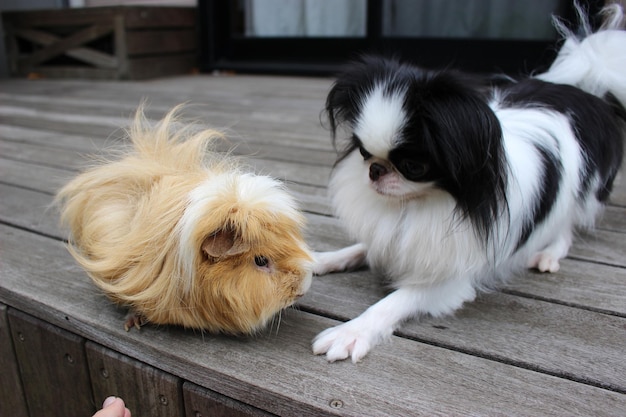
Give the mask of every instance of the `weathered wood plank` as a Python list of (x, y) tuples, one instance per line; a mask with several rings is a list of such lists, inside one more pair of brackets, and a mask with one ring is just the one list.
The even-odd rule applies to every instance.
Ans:
[(605, 210), (603, 214), (598, 221), (596, 227), (607, 230), (620, 231), (626, 231), (626, 207), (616, 206), (612, 206), (610, 205), (605, 208)]
[(52, 195), (22, 188), (12, 186), (0, 183), (0, 222), (13, 225), (22, 228), (27, 229), (51, 236), (66, 237), (59, 229), (58, 222), (59, 224), (58, 210), (52, 207)]
[[(276, 176), (305, 184), (309, 184), (325, 188), (330, 174), (330, 151), (319, 152), (302, 149), (292, 146), (284, 146), (279, 144), (267, 146), (257, 142), (243, 140), (235, 136), (223, 142), (219, 141), (214, 142), (218, 151), (228, 151), (232, 149), (235, 154), (241, 156), (251, 155), (255, 157), (241, 160), (244, 164), (249, 161), (251, 165), (257, 164), (259, 170), (263, 170), (267, 166), (273, 167), (276, 172)], [(109, 148), (116, 143), (116, 138), (123, 137), (123, 130), (115, 125), (124, 126), (128, 119), (105, 117), (95, 117), (91, 119), (75, 115), (58, 115), (63, 118), (52, 122), (58, 126), (82, 135), (76, 137), (78, 149), (90, 148), (94, 141), (100, 142), (103, 149)], [(51, 127), (46, 115), (32, 109), (12, 109), (16, 111), (11, 121), (14, 127), (17, 118), (23, 117), (27, 119), (22, 123), (17, 122), (17, 126), (27, 126), (35, 134), (34, 127), (39, 127), (48, 138), (51, 130), (44, 126)], [(11, 150), (7, 149), (3, 155), (10, 155), (14, 153), (30, 151), (33, 156), (39, 151), (30, 144), (14, 145)], [(39, 160), (47, 157), (46, 164), (55, 160), (55, 154), (51, 151), (49, 159), (43, 150)], [(11, 140), (11, 133), (0, 129), (1, 136)], [(47, 148), (54, 142), (47, 140), (39, 140), (39, 143), (45, 142)], [(85, 132), (90, 132), (91, 137), (84, 137)], [(102, 124), (97, 127), (91, 124), (95, 122)], [(4, 117), (0, 117), (3, 122), (8, 122)], [(7, 142), (6, 147), (12, 145)], [(45, 125), (40, 124), (45, 120)], [(23, 143), (24, 139), (18, 141)]]
[(74, 171), (65, 170), (57, 167), (49, 167), (36, 164), (31, 164), (0, 158), (0, 171), (2, 174), (2, 181), (5, 183), (50, 193), (55, 193), (68, 181), (75, 175)]
[[(312, 356), (309, 342), (318, 331), (337, 322), (294, 310), (285, 311), (278, 331), (269, 331), (252, 338), (236, 338), (188, 332), (178, 328), (146, 326), (139, 332), (124, 332), (121, 325), (124, 312), (111, 306), (107, 300), (96, 292), (82, 272), (71, 266), (61, 243), (0, 225), (0, 236), (15, 242), (8, 250), (0, 270), (0, 275), (6, 278), (0, 290), (0, 300), (51, 322), (123, 354), (175, 375), (183, 375), (189, 381), (221, 394), (279, 415), (324, 415), (337, 412), (346, 415), (419, 415), (496, 414), (506, 409), (508, 415), (614, 415), (615, 411), (626, 407), (626, 395), (502, 363), (396, 337), (370, 354), (368, 360), (356, 366), (348, 362), (329, 364), (322, 358)], [(484, 387), (498, 385), (498, 392)], [(334, 404), (343, 404), (341, 409), (332, 408)], [(29, 253), (29, 260), (24, 259), (23, 253)]]
[(125, 24), (127, 28), (138, 29), (144, 29), (158, 27), (187, 27), (196, 25), (196, 8), (174, 7), (161, 7), (116, 7), (117, 11), (123, 13), (125, 18)]
[[(122, 142), (113, 138), (105, 139), (96, 139), (79, 136), (55, 136), (49, 132), (16, 127), (0, 125), (0, 155), (25, 162), (33, 162), (47, 166), (78, 169), (89, 164), (89, 160), (98, 155), (107, 157), (107, 152), (122, 146)], [(258, 172), (271, 174), (283, 179), (295, 180), (298, 182), (290, 187), (310, 210), (322, 214), (331, 214), (332, 212), (324, 186), (330, 175), (330, 169), (313, 165), (264, 159), (265, 152), (254, 153), (250, 148), (256, 145), (245, 141), (243, 145), (234, 150), (243, 157), (242, 162), (254, 167)], [(599, 219), (598, 229), (626, 232), (626, 208), (609, 206), (605, 214)], [(219, 152), (228, 150), (234, 144), (228, 143), (218, 147)], [(75, 140), (77, 152), (68, 152)], [(244, 151), (248, 147), (247, 155), (253, 155), (247, 158)], [(314, 184), (302, 184), (303, 180)], [(38, 138), (39, 131), (42, 137)], [(55, 146), (58, 140), (59, 146)]]
[(626, 317), (626, 269), (581, 261), (566, 259), (561, 262), (561, 269), (557, 273), (547, 274), (530, 271), (520, 278), (513, 280), (505, 287), (505, 291), (513, 294), (570, 305), (601, 312)]
[[(33, 145), (28, 143), (8, 141), (1, 138), (2, 133), (0, 131), (0, 155), (13, 160), (45, 166), (55, 167), (63, 169), (79, 170), (89, 164), (88, 160), (82, 152), (73, 150), (56, 147)], [(95, 156), (98, 152), (94, 150), (93, 155)]]
[[(296, 146), (276, 143), (274, 136), (262, 133), (246, 139), (237, 134), (228, 137), (223, 141), (215, 141), (215, 150), (223, 152), (230, 152), (235, 155), (244, 157), (249, 156), (259, 159), (264, 159), (278, 161), (286, 161), (304, 165), (329, 167), (325, 170), (330, 170), (333, 158), (331, 151), (326, 150), (308, 149)], [(67, 148), (66, 144), (71, 137), (76, 141), (76, 148), (81, 149), (89, 143), (101, 143), (100, 148), (91, 149), (99, 154), (105, 149), (123, 137), (122, 129), (94, 126), (91, 131), (89, 126), (74, 125), (68, 128), (64, 127), (69, 121), (50, 123), (40, 121), (32, 121), (22, 117), (12, 120), (12, 127), (5, 124), (0, 125), (0, 137), (14, 141), (9, 134), (3, 134), (6, 129), (29, 129), (33, 131), (39, 126), (42, 132), (46, 132), (47, 136), (53, 133), (57, 133), (57, 137), (64, 137), (58, 145), (51, 141), (46, 145)], [(22, 138), (21, 142), (41, 143), (41, 140), (34, 136), (26, 141)], [(71, 131), (67, 133), (54, 131), (56, 126)], [(0, 116), (0, 123), (6, 123), (7, 119)], [(294, 143), (298, 143), (298, 138), (291, 136)], [(226, 135), (231, 134), (226, 129)], [(90, 136), (86, 136), (87, 130)]]
[(74, 9), (69, 13), (61, 13), (61, 10), (38, 10), (25, 12), (21, 11), (10, 11), (2, 13), (4, 21), (20, 27), (62, 26), (75, 25), (83, 25), (98, 22), (106, 22), (112, 20), (115, 10), (111, 8), (97, 10), (85, 8), (87, 9)]
[(264, 411), (260, 410), (198, 386), (187, 382), (183, 384), (183, 392), (185, 407), (185, 417), (192, 417), (209, 416), (214, 417), (269, 417), (273, 415)]
[(159, 31), (152, 30), (134, 31), (127, 33), (126, 42), (127, 53), (131, 56), (138, 55), (172, 53), (176, 53), (194, 51), (197, 46), (197, 35), (195, 30), (191, 29)]
[(7, 316), (7, 306), (0, 303), (0, 399), (0, 416), (28, 417), (28, 411), (23, 389), (16, 356), (15, 353)]
[[(246, 126), (245, 130), (258, 134), (264, 134), (280, 137), (293, 137), (297, 138), (304, 137), (307, 141), (300, 141), (299, 146), (312, 149), (321, 148), (328, 149), (330, 145), (327, 132), (323, 130), (317, 117), (307, 116), (300, 110), (293, 110), (291, 100), (284, 100), (279, 109), (270, 104), (263, 106), (262, 100), (249, 100), (252, 104), (243, 105), (237, 102), (231, 102), (218, 96), (210, 100), (199, 98), (197, 102), (190, 102), (184, 94), (171, 93), (172, 97), (162, 98), (157, 94), (135, 92), (119, 91), (119, 101), (114, 103), (115, 97), (104, 98), (100, 99), (100, 110), (92, 109), (98, 103), (92, 98), (67, 98), (66, 93), (60, 92), (55, 104), (42, 102), (38, 95), (20, 96), (2, 94), (4, 106), (18, 109), (26, 106), (32, 109), (37, 109), (43, 117), (50, 112), (50, 118), (55, 115), (80, 115), (92, 113), (94, 124), (97, 124), (97, 116), (106, 116), (125, 117), (121, 124), (126, 123), (144, 98), (150, 104), (146, 109), (149, 116), (155, 119), (160, 118), (173, 107), (182, 103), (193, 103), (186, 107), (184, 114), (204, 124), (219, 127), (232, 127), (239, 131), (241, 126)], [(270, 126), (283, 126), (280, 130), (268, 130), (264, 133), (261, 128)], [(113, 96), (113, 91), (94, 91), (94, 94)], [(257, 104), (256, 109), (250, 105)], [(291, 145), (295, 143), (284, 142)], [(110, 88), (115, 90), (116, 86)]]
[[(522, 297), (516, 297), (502, 293), (482, 294), (475, 302), (467, 303), (454, 316), (443, 318), (423, 318), (407, 322), (398, 331), (403, 336), (452, 349), (487, 357), (554, 374), (590, 382), (626, 393), (626, 365), (623, 347), (626, 342), (626, 319)], [(312, 288), (299, 304), (302, 309), (347, 320), (355, 317), (388, 293), (378, 277), (367, 270), (357, 274), (341, 274), (319, 277), (314, 282)], [(626, 273), (620, 269), (614, 269), (622, 278), (626, 277)], [(622, 291), (622, 307), (625, 299)], [(574, 287), (569, 290), (575, 292), (578, 288)]]
[(574, 244), (570, 250), (569, 256), (573, 258), (587, 260), (617, 266), (626, 267), (626, 257), (625, 248), (626, 236), (623, 231), (594, 230), (594, 231), (578, 235)]
[[(594, 334), (601, 329), (618, 328), (626, 324), (626, 320), (529, 299), (494, 294), (483, 297), (483, 301), (468, 305), (451, 320), (459, 325), (461, 334), (450, 334), (436, 330), (438, 321), (429, 320), (424, 323), (411, 323), (401, 330), (409, 337), (464, 351), (475, 349), (474, 353), (480, 356), (504, 358), (516, 363), (524, 363), (529, 367), (542, 369), (550, 373), (564, 372), (576, 378), (626, 391), (626, 371), (621, 348), (626, 336), (622, 333)], [(352, 318), (386, 294), (374, 273), (364, 272), (317, 278), (310, 293), (299, 303), (302, 308), (334, 317)], [(619, 274), (608, 298), (613, 300), (613, 304), (623, 308), (626, 295), (619, 275), (626, 279), (626, 272), (620, 268), (614, 268), (611, 272)], [(599, 351), (605, 360), (597, 366), (590, 366)], [(575, 354), (564, 356), (561, 351), (576, 346)], [(554, 341), (554, 329), (564, 332)], [(579, 290), (575, 285), (572, 289), (575, 294)], [(470, 345), (458, 342), (470, 340)], [(538, 356), (534, 348), (544, 353)], [(455, 326), (447, 323), (444, 325), (449, 328)], [(590, 307), (599, 308), (591, 302)], [(589, 293), (587, 300), (593, 299)]]
[[(314, 125), (303, 124), (301, 128), (320, 128), (320, 118), (326, 94), (330, 87), (330, 80), (320, 79), (261, 76), (250, 77), (243, 75), (232, 76), (216, 74), (178, 77), (160, 81), (155, 79), (149, 84), (131, 81), (123, 84), (112, 82), (89, 84), (81, 80), (55, 80), (63, 87), (59, 93), (63, 105), (75, 105), (79, 102), (101, 100), (105, 111), (115, 102), (116, 96), (122, 106), (132, 103), (147, 95), (155, 99), (152, 103), (157, 106), (170, 106), (183, 102), (210, 105), (224, 111), (230, 111), (232, 116), (253, 117), (258, 120), (262, 120), (264, 115), (276, 122), (314, 121)], [(27, 100), (31, 101), (44, 94), (48, 94), (46, 90), (60, 85), (44, 79), (30, 81), (25, 86), (23, 80), (16, 79), (3, 83), (2, 94), (11, 94), (16, 101)], [(45, 107), (45, 99), (39, 99), (37, 104)], [(181, 88), (173, 88), (177, 83)], [(325, 143), (329, 138), (324, 135)]]
[(92, 414), (95, 410), (91, 394), (87, 364), (84, 349), (84, 339), (24, 313), (11, 309), (8, 314), (23, 386), (30, 416), (87, 416)]
[[(335, 156), (328, 142), (310, 139), (316, 134), (301, 131), (290, 123), (283, 121), (279, 123), (271, 120), (252, 120), (255, 115), (239, 120), (233, 128), (233, 117), (231, 113), (221, 111), (218, 107), (188, 106), (184, 114), (191, 121), (201, 121), (202, 125), (220, 130), (225, 130), (232, 145), (245, 146), (255, 152), (263, 152), (277, 159), (285, 159), (285, 149), (290, 149), (297, 161), (299, 156), (305, 162), (331, 166), (334, 162)], [(80, 125), (89, 124), (97, 129), (88, 131), (90, 137), (95, 139), (108, 137), (120, 131), (116, 130), (128, 125), (140, 101), (140, 99), (124, 107), (120, 104), (108, 111), (93, 109), (91, 114), (85, 114), (85, 109), (64, 108), (57, 104), (53, 110), (41, 109), (26, 102), (16, 106), (6, 102), (0, 109), (0, 116), (3, 123), (30, 128), (39, 128), (45, 131), (54, 131), (84, 136), (86, 132)], [(150, 106), (146, 110), (146, 115), (154, 120), (159, 119), (174, 106), (179, 103), (173, 102), (171, 106), (165, 107)], [(86, 102), (85, 106), (99, 106)], [(269, 145), (270, 149), (264, 149)]]
[[(195, 86), (180, 77), (180, 88), (174, 89), (159, 84), (141, 85), (130, 83), (123, 88), (118, 84), (105, 83), (94, 85), (90, 88), (71, 88), (66, 92), (58, 93), (60, 101), (57, 105), (67, 109), (66, 113), (82, 114), (80, 102), (93, 102), (95, 96), (103, 103), (99, 114), (106, 114), (112, 111), (119, 117), (119, 108), (127, 108), (130, 113), (144, 98), (162, 114), (174, 105), (182, 103), (192, 103), (191, 110), (196, 111), (202, 122), (214, 125), (232, 126), (239, 131), (241, 122), (255, 123), (251, 126), (253, 133), (260, 132), (265, 125), (284, 126), (283, 129), (267, 130), (277, 135), (290, 135), (307, 133), (307, 147), (319, 144), (328, 150), (330, 142), (328, 132), (320, 126), (320, 116), (328, 81), (319, 82), (321, 88), (309, 97), (293, 97), (288, 93), (299, 87), (296, 80), (286, 79), (284, 85), (278, 85), (277, 81), (271, 77), (252, 79), (266, 89), (275, 88), (276, 92), (269, 95), (244, 77), (212, 77), (201, 76), (190, 78), (198, 80)], [(30, 100), (30, 106), (44, 106), (47, 100), (43, 99), (37, 103)], [(242, 85), (249, 88), (244, 94), (232, 89), (240, 90)], [(44, 81), (41, 85), (42, 90), (49, 87)], [(14, 90), (8, 87), (2, 90), (6, 93)], [(29, 96), (21, 93), (22, 98)]]
[(97, 403), (112, 395), (123, 398), (127, 408), (132, 411), (133, 415), (158, 417), (183, 416), (182, 382), (179, 378), (91, 342), (87, 342), (85, 347), (89, 368), (94, 398)]
[[(104, 151), (107, 147), (114, 146), (110, 141), (107, 146), (107, 141), (96, 140), (92, 137), (70, 135), (47, 130), (45, 131), (24, 127), (4, 125), (0, 125), (0, 138), (7, 141), (23, 144), (42, 146), (41, 152), (44, 153), (48, 149), (62, 149), (67, 152), (70, 151), (78, 155), (82, 155), (80, 159), (84, 159), (89, 155), (95, 155)], [(36, 160), (31, 162), (37, 162)]]
[(197, 62), (197, 53), (186, 53), (184, 54), (170, 55), (129, 57), (127, 75), (121, 79), (129, 79), (140, 80), (157, 77), (163, 77), (175, 74), (191, 74)]
[[(53, 194), (72, 177), (76, 175), (76, 171), (71, 168), (67, 169), (62, 164), (52, 165), (43, 165), (2, 158), (0, 156), (0, 170), (7, 175), (2, 180), (7, 183), (48, 192)], [(281, 161), (257, 160), (249, 160), (245, 165), (249, 166), (254, 172), (265, 175), (269, 175), (284, 181), (288, 178), (291, 183), (302, 185), (303, 190), (310, 190), (317, 195), (326, 195), (315, 188), (322, 188), (329, 174), (327, 170), (317, 169), (313, 166), (300, 166), (299, 164)], [(77, 161), (85, 164), (85, 160), (80, 158), (80, 154), (70, 152), (64, 159), (75, 157)], [(323, 204), (320, 210), (327, 211), (327, 205)]]

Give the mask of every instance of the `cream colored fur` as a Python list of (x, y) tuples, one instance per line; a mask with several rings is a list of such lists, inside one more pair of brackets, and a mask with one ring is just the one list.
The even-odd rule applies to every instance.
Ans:
[[(93, 280), (113, 301), (126, 306), (149, 322), (160, 324), (174, 324), (216, 332), (249, 333), (261, 328), (281, 309), (290, 305), (309, 288), (311, 279), (311, 255), (300, 234), (305, 221), (293, 200), (276, 180), (243, 172), (232, 159), (209, 150), (213, 141), (223, 140), (223, 134), (214, 130), (200, 130), (193, 126), (180, 124), (176, 119), (177, 107), (154, 127), (147, 122), (140, 107), (129, 131), (132, 148), (116, 160), (100, 164), (82, 173), (60, 190), (56, 199), (62, 207), (61, 219), (71, 232), (68, 246), (71, 253)], [(268, 265), (257, 266), (257, 261), (268, 259)]]

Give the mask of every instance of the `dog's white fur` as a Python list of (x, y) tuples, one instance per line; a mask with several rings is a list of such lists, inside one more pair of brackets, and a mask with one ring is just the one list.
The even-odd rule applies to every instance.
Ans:
[[(495, 95), (489, 105), (502, 125), (504, 152), (509, 171), (506, 192), (508, 211), (507, 223), (496, 220), (493, 239), (486, 244), (474, 230), (469, 220), (458, 216), (455, 198), (428, 183), (407, 181), (387, 160), (407, 117), (403, 109), (403, 95), (383, 94), (381, 88), (374, 88), (364, 99), (353, 130), (370, 154), (366, 164), (359, 152), (353, 151), (337, 164), (329, 186), (336, 212), (358, 244), (337, 251), (316, 254), (315, 273), (319, 275), (365, 265), (382, 270), (392, 279), (395, 291), (372, 306), (355, 319), (322, 332), (313, 341), (314, 354), (325, 354), (329, 362), (349, 358), (354, 362), (361, 360), (374, 346), (390, 336), (402, 321), (424, 314), (439, 316), (449, 314), (475, 298), (478, 290), (489, 287), (526, 267), (535, 267), (541, 271), (554, 272), (559, 269), (559, 260), (566, 256), (572, 242), (574, 227), (591, 227), (602, 205), (590, 192), (582, 201), (575, 191), (581, 187), (581, 169), (585, 157), (566, 114), (544, 109), (523, 109), (501, 106), (501, 98)], [(570, 33), (552, 68), (536, 78), (553, 83), (570, 84), (600, 97), (610, 92), (626, 107), (626, 32), (617, 30), (624, 15), (618, 6), (612, 6), (609, 22), (599, 33), (590, 34), (581, 42)], [(537, 151), (537, 145), (562, 158), (562, 178), (554, 205), (521, 248), (515, 247), (523, 225), (531, 217), (541, 183), (541, 156)], [(379, 163), (391, 172), (381, 181), (371, 181), (367, 174), (371, 161)], [(596, 189), (596, 178), (592, 180), (591, 189)]]

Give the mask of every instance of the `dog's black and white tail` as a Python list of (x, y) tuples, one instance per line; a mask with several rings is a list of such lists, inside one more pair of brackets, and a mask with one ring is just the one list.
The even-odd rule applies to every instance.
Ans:
[(556, 27), (565, 39), (556, 59), (547, 72), (537, 75), (540, 80), (556, 83), (572, 85), (601, 98), (606, 98), (608, 93), (615, 97), (622, 107), (626, 108), (626, 31), (624, 27), (626, 17), (621, 6), (617, 4), (612, 4), (604, 8), (602, 12), (604, 23), (597, 32), (593, 33), (584, 10), (580, 6), (576, 5), (581, 24), (580, 33), (575, 33), (570, 30), (560, 21), (555, 19)]

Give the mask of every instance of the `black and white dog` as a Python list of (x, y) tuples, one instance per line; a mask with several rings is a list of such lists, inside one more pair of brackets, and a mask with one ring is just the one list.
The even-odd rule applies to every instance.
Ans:
[[(576, 227), (590, 227), (608, 198), (622, 159), (626, 120), (626, 31), (619, 30), (625, 14), (616, 4), (608, 9), (608, 21), (602, 29), (581, 39), (569, 32), (556, 60), (547, 72), (525, 80), (484, 80), (451, 70), (432, 71), (380, 57), (365, 57), (339, 76), (328, 96), (326, 106), (335, 144), (340, 152), (329, 186), (336, 213), (359, 244), (337, 251), (317, 254), (317, 275), (367, 264), (391, 279), (395, 290), (355, 319), (320, 333), (313, 343), (314, 354), (325, 354), (329, 361), (347, 359), (358, 361), (375, 345), (389, 336), (402, 321), (423, 314), (438, 316), (451, 313), (476, 297), (477, 290), (490, 287), (526, 267), (552, 272), (559, 270), (559, 260), (567, 255)], [(346, 130), (346, 139), (337, 132)]]

